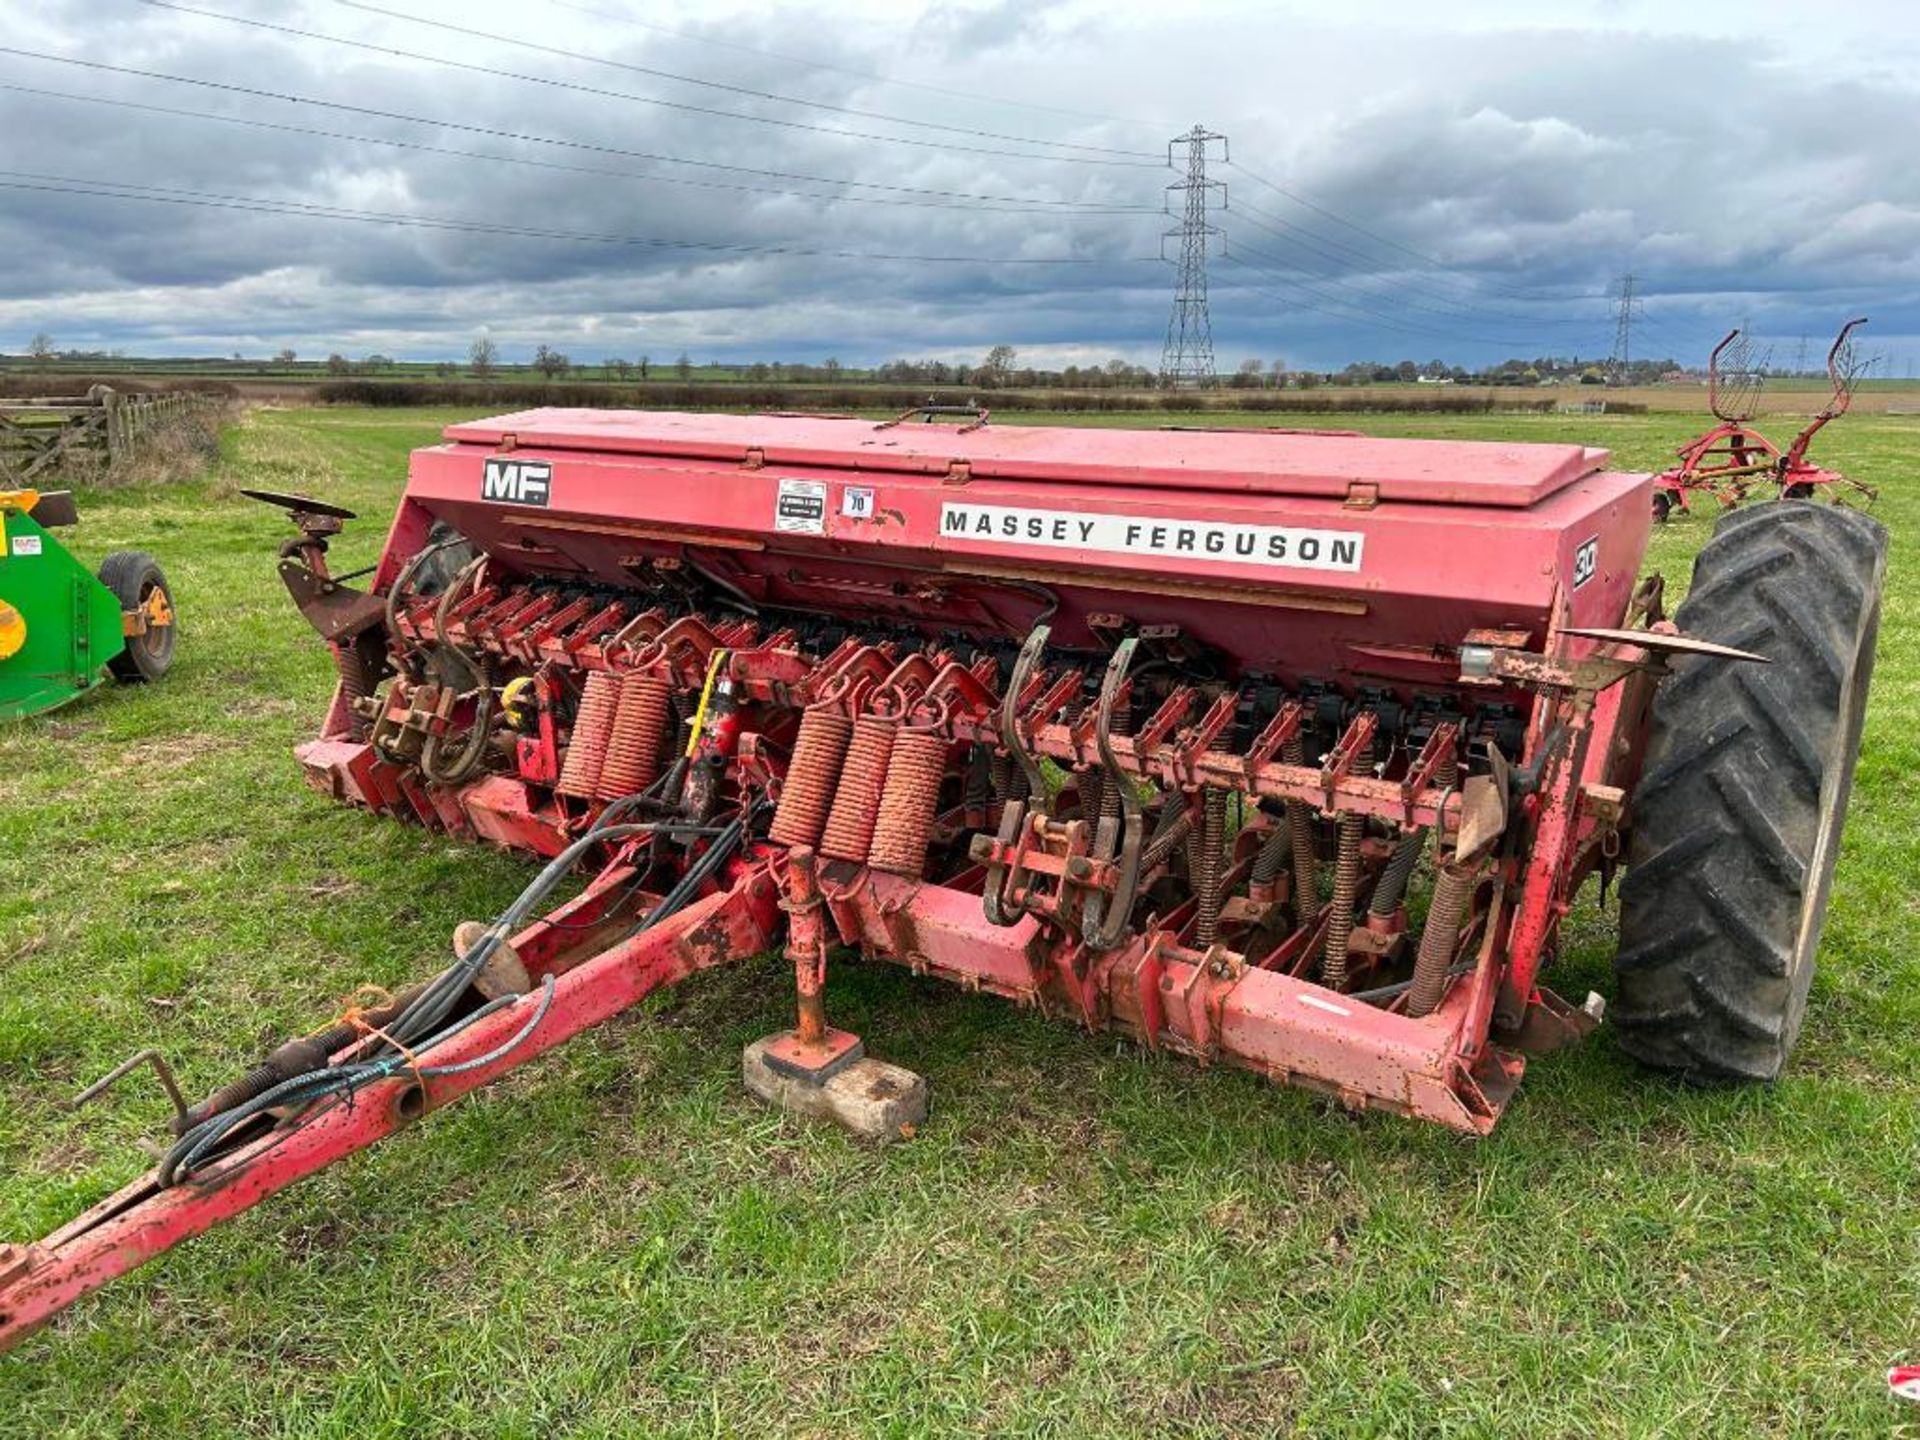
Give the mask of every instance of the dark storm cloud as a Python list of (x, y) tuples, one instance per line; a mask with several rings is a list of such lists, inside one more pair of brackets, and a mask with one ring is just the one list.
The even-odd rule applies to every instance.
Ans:
[[(1829, 329), (1843, 307), (1871, 304), (1881, 336), (1920, 334), (1920, 188), (1902, 153), (1916, 94), (1899, 78), (1836, 79), (1706, 37), (1500, 31), (1457, 37), (1382, 32), (1287, 30), (1286, 47), (1220, 43), (1168, 23), (1030, 4), (942, 5), (920, 15), (910, 34), (945, 63), (907, 67), (943, 93), (863, 79), (903, 68), (896, 26), (824, 23), (792, 6), (703, 26), (724, 48), (605, 20), (624, 0), (466, 5), (393, 0), (397, 8), (636, 64), (959, 127), (1157, 154), (1166, 132), (1071, 116), (1133, 111), (1138, 77), (1194, 57), (1209, 67), (1154, 108), (1200, 107), (1232, 135), (1235, 160), (1362, 227), (1350, 230), (1230, 169), (1229, 253), (1214, 269), (1214, 315), (1224, 362), (1246, 352), (1310, 362), (1604, 350), (1607, 279), (1631, 267), (1650, 295), (1648, 347), (1682, 351), (1745, 315), (1774, 336)], [(823, 199), (886, 192), (705, 170), (0, 56), (0, 82), (333, 132), (328, 138), (0, 90), (7, 168), (73, 179), (604, 237), (602, 244), (297, 217), (30, 189), (0, 190), (0, 349), (44, 327), (65, 343), (157, 350), (300, 349), (455, 354), (484, 327), (513, 354), (546, 340), (578, 353), (873, 359), (977, 352), (1000, 340), (1070, 359), (1152, 358), (1165, 325), (1168, 273), (1152, 263), (1166, 220), (1156, 215), (1007, 214), (978, 203), (906, 206)], [(209, 8), (694, 106), (941, 143), (893, 144), (731, 120), (357, 52), (112, 0), (115, 64), (622, 150), (895, 186), (1106, 205), (1159, 205), (1165, 170), (1091, 164), (1093, 149), (1046, 161), (975, 152), (1026, 146), (802, 108), (525, 52), (362, 15), (336, 4), (204, 0)], [(53, 5), (0, 33), (0, 43), (97, 59), (98, 5)], [(879, 254), (986, 257), (969, 265), (692, 250), (633, 243), (646, 238)], [(1044, 110), (960, 99), (971, 85)], [(1092, 263), (1044, 267), (1003, 262), (1063, 257)]]

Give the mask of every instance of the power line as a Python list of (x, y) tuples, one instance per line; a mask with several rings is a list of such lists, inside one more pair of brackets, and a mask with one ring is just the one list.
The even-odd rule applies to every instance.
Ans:
[[(1468, 334), (1407, 320), (1405, 316), (1385, 314), (1359, 302), (1331, 293), (1301, 278), (1282, 261), (1242, 241), (1236, 243), (1230, 235), (1227, 256), (1251, 268), (1265, 269), (1279, 284), (1300, 288), (1330, 304), (1342, 307), (1351, 313), (1341, 318), (1353, 319), (1363, 316), (1372, 320), (1375, 327), (1451, 341), (1464, 341), (1524, 349), (1533, 344), (1533, 340)], [(1265, 266), (1252, 266), (1244, 259), (1248, 253), (1265, 262)]]
[[(1591, 320), (1579, 320), (1514, 316), (1457, 305), (1447, 307), (1426, 304), (1400, 295), (1386, 295), (1375, 292), (1361, 292), (1366, 298), (1453, 319), (1482, 319), (1498, 323), (1523, 325), (1566, 325), (1591, 326)], [(1341, 263), (1337, 255), (1288, 232), (1298, 229), (1273, 216), (1280, 228), (1264, 224), (1252, 217), (1268, 213), (1242, 202), (1228, 205), (1228, 212), (1281, 241), (1331, 261), (1337, 265)], [(1318, 277), (1333, 285), (1356, 286), (1357, 282), (1342, 274), (1323, 274)], [(1379, 277), (1364, 273), (1361, 278), (1372, 279)]]
[(692, 251), (723, 255), (762, 255), (936, 264), (1071, 266), (1159, 263), (1155, 257), (1062, 257), (935, 255), (852, 251), (816, 247), (698, 240), (576, 231), (417, 214), (406, 215), (307, 202), (17, 171), (0, 170), (0, 188), (243, 212), (376, 224), (420, 229), (651, 249)]
[(1148, 152), (1033, 138), (910, 118), (718, 81), (556, 47), (435, 19), (358, 0), (332, 0), (336, 4), (352, 10), (550, 56), (747, 97), (897, 125), (990, 140), (1141, 159), (1155, 158)]
[(214, 91), (307, 106), (371, 118), (431, 126), (457, 132), (590, 153), (774, 179), (874, 190), (881, 192), (1029, 206), (1072, 208), (1084, 203), (1039, 197), (1007, 196), (909, 186), (746, 166), (502, 129), (348, 103), (318, 97), (185, 76), (0, 45), (0, 53), (93, 71), (161, 81)]
[(0, 81), (0, 91), (104, 106), (175, 117), (327, 139), (394, 147), (426, 153), (582, 175), (728, 191), (818, 200), (827, 203), (850, 203), (901, 207), (959, 209), (985, 214), (1058, 214), (1066, 217), (1161, 213), (1149, 206), (1075, 206), (1063, 211), (1050, 205), (985, 204), (973, 201), (851, 195), (824, 195), (814, 192), (568, 164), (531, 158), (452, 148), (398, 138), (349, 133), (240, 116), (171, 107), (102, 96), (43, 89)]
[(915, 90), (947, 98), (1095, 122), (1124, 125), (1144, 129), (1161, 127), (1155, 122), (1094, 113), (933, 84), (838, 65), (666, 26), (625, 14), (567, 0), (546, 0), (547, 4), (574, 13), (613, 22), (686, 42), (779, 61), (783, 64), (887, 86)]
[(1198, 125), (1168, 143), (1168, 160), (1172, 163), (1174, 147), (1184, 145), (1186, 153), (1185, 178), (1166, 187), (1170, 197), (1176, 193), (1182, 196), (1181, 224), (1162, 235), (1163, 254), (1167, 238), (1180, 240), (1177, 282), (1161, 363), (1161, 382), (1167, 386), (1214, 386), (1217, 376), (1208, 305), (1206, 262), (1211, 239), (1223, 233), (1208, 222), (1209, 195), (1217, 191), (1224, 202), (1225, 186), (1207, 179), (1208, 146), (1218, 141), (1223, 162), (1227, 157), (1227, 139)]
[[(1420, 262), (1425, 267), (1451, 277), (1455, 268), (1436, 257), (1403, 244), (1356, 222), (1296, 192), (1271, 181), (1236, 162), (1229, 162), (1233, 170), (1278, 195), (1316, 213), (1344, 228)], [(1522, 291), (1483, 278), (1476, 282), (1489, 290), (1524, 300), (1535, 298)]]
[(200, 9), (170, 0), (135, 0), (150, 7), (352, 49), (502, 79), (717, 118), (852, 139), (1020, 159), (1135, 168), (1160, 168), (1160, 160), (1101, 158), (1084, 155), (1052, 155), (836, 128), (802, 121), (730, 111), (514, 71), (279, 24), (270, 21)]
[[(1339, 308), (1317, 305), (1294, 294), (1284, 294), (1270, 287), (1250, 281), (1240, 282), (1243, 288), (1276, 301), (1283, 307), (1308, 311), (1365, 330), (1389, 332), (1450, 342), (1466, 339), (1482, 343), (1505, 345), (1511, 342), (1482, 340), (1478, 337), (1462, 337), (1441, 332), (1411, 329), (1377, 317), (1371, 312), (1356, 314), (1344, 308), (1344, 302), (1315, 291), (1309, 292)], [(1266, 273), (1246, 261), (1240, 253), (1229, 249), (1224, 258), (1229, 262), (1253, 275)], [(1277, 283), (1299, 283), (1281, 280)]]

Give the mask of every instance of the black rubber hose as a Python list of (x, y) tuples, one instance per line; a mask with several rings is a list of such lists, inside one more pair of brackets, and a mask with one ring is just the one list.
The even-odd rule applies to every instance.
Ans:
[[(212, 1118), (247, 1103), (283, 1081), (327, 1067), (332, 1055), (364, 1032), (344, 1020), (317, 1034), (286, 1042), (267, 1055), (251, 1072), (225, 1085), (169, 1123), (173, 1134), (181, 1135)], [(383, 1029), (425, 990), (424, 984), (405, 989), (387, 1004), (364, 1012), (365, 1024)]]
[[(466, 954), (428, 983), (414, 987), (367, 1017), (394, 1039), (427, 1051), (516, 997), (503, 997), (452, 1025), (438, 1028), (485, 961), (593, 844), (639, 832), (667, 832), (693, 837), (713, 836), (713, 843), (636, 929), (636, 934), (683, 908), (700, 884), (730, 856), (744, 838), (750, 817), (742, 816), (720, 829), (691, 825), (614, 823), (622, 814), (672, 788), (687, 767), (681, 759), (645, 792), (618, 800), (604, 810), (593, 826), (544, 868)], [(394, 1074), (401, 1053), (390, 1043), (339, 1067), (328, 1064), (331, 1054), (362, 1032), (344, 1022), (322, 1033), (281, 1047), (255, 1070), (202, 1103), (179, 1128), (183, 1132), (160, 1166), (157, 1181), (164, 1189), (195, 1170), (238, 1126), (276, 1106), (296, 1106), (353, 1091)]]

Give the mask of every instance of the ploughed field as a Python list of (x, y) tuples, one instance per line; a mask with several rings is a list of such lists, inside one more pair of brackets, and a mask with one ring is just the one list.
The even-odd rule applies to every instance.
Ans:
[[(698, 979), (121, 1281), (0, 1362), (0, 1435), (1114, 1434), (1425, 1433), (1520, 1435), (1886, 1433), (1920, 1419), (1885, 1394), (1884, 1368), (1920, 1350), (1914, 1220), (1920, 1195), (1920, 906), (1911, 883), (1920, 827), (1920, 417), (1854, 413), (1820, 436), (1814, 457), (1884, 488), (1876, 513), (1894, 531), (1880, 652), (1854, 800), (1806, 1028), (1787, 1077), (1773, 1090), (1690, 1091), (1635, 1069), (1604, 1030), (1581, 1049), (1536, 1061), (1495, 1136), (1480, 1142), (1141, 1052), (894, 969), (842, 966), (830, 980), (830, 1015), (933, 1083), (934, 1118), (916, 1139), (883, 1152), (763, 1109), (738, 1084), (740, 1046), (789, 1022), (790, 971), (768, 956)], [(258, 411), (230, 432), (208, 482), (85, 497), (71, 544), (90, 564), (117, 547), (146, 547), (167, 567), (182, 617), (176, 669), (160, 688), (111, 690), (0, 735), (0, 1239), (37, 1237), (146, 1167), (133, 1142), (165, 1122), (159, 1088), (138, 1076), (76, 1116), (63, 1101), (135, 1049), (158, 1044), (201, 1094), (279, 1041), (331, 1019), (357, 984), (398, 985), (444, 964), (455, 923), (496, 913), (530, 875), (523, 862), (334, 806), (302, 786), (289, 747), (316, 731), (333, 672), (272, 571), (284, 517), (235, 495), (238, 485), (314, 492), (362, 512), (332, 556), (343, 571), (373, 560), (413, 446), (433, 439), (451, 411)], [(1576, 441), (1613, 448), (1620, 466), (1656, 469), (1702, 417), (1339, 417), (1369, 433)], [(1549, 983), (1573, 999), (1609, 988), (1614, 919), (1587, 889)], [(1658, 530), (1651, 557), (1676, 604), (1710, 518)]]

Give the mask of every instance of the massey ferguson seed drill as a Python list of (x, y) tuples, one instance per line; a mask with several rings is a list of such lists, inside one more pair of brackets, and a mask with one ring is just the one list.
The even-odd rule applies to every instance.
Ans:
[(1778, 1074), (1802, 1024), (1858, 746), (1880, 607), (1886, 532), (1862, 514), (1790, 499), (1730, 512), (1698, 557), (1688, 601), (1668, 620), (1658, 576), (1641, 576), (1653, 478), (1609, 471), (1598, 449), (1243, 431), (1128, 432), (821, 418), (540, 410), (452, 427), (415, 456), (369, 590), (329, 577), (327, 543), (352, 516), (319, 500), (273, 495), (295, 523), (279, 571), (338, 666), (338, 687), (320, 734), (297, 752), (314, 787), (374, 815), (524, 852), (545, 866), (493, 923), (462, 925), (445, 969), (273, 1052), (175, 1117), (158, 1167), (41, 1242), (0, 1248), (0, 1347), (118, 1275), (699, 971), (782, 951), (795, 976), (797, 1024), (749, 1051), (764, 1081), (802, 1107), (841, 1113), (863, 1044), (829, 1024), (823, 980), (843, 955), (890, 961), (1202, 1064), (1225, 1064), (1477, 1136), (1491, 1130), (1533, 1055), (1590, 1030), (1600, 1005), (1569, 1006), (1540, 983), (1578, 887), (1623, 868), (1615, 1022), (1623, 1049), (1699, 1081), (1765, 1080)]

